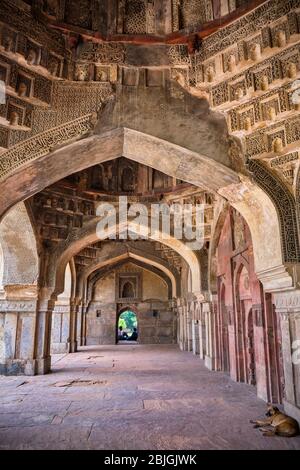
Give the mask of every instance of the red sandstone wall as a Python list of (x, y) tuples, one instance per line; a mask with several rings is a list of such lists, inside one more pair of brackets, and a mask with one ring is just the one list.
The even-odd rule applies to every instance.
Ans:
[(217, 345), (218, 367), (222, 370), (229, 372), (232, 379), (256, 385), (258, 396), (265, 400), (280, 401), (281, 397), (280, 385), (278, 386), (280, 373), (277, 355), (278, 355), (279, 342), (275, 343), (277, 339), (277, 326), (273, 321), (272, 302), (265, 302), (265, 296), (261, 285), (255, 273), (252, 242), (249, 229), (245, 220), (232, 208), (228, 213), (220, 237), (217, 252), (218, 302), (217, 339)]

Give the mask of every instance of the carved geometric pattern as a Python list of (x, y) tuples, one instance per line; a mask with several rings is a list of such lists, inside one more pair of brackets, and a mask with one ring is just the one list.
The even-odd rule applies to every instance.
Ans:
[(211, 1), (201, 0), (182, 0), (180, 3), (180, 15), (182, 23), (181, 27), (183, 28), (195, 26), (208, 21), (209, 15), (210, 17), (212, 12), (211, 7)]
[(290, 37), (289, 25), (288, 22), (287, 17), (281, 19), (274, 24), (270, 27), (270, 30), (272, 41), (273, 48), (274, 47), (278, 46), (277, 42), (277, 35), (279, 31), (281, 31), (285, 32), (286, 38), (288, 41)]
[[(265, 129), (261, 129), (253, 133), (245, 139), (247, 155), (250, 157), (256, 155), (266, 152), (270, 152), (272, 150), (271, 145), (271, 141), (278, 137), (282, 138), (284, 144), (291, 144), (300, 140), (300, 117), (296, 115), (282, 122), (273, 125), (268, 127), (268, 132), (266, 133)], [(280, 135), (276, 135), (279, 130)]]
[(244, 56), (246, 60), (250, 59), (251, 53), (251, 47), (256, 44), (259, 44), (262, 52), (263, 46), (263, 42), (262, 38), (261, 33), (257, 33), (249, 39), (246, 39), (244, 42)]
[(124, 34), (146, 34), (146, 6), (144, 0), (126, 0), (125, 7)]
[(300, 233), (300, 168), (299, 166), (296, 182), (296, 203), (297, 219), (298, 229), (298, 233)]
[(87, 115), (53, 129), (48, 130), (21, 143), (12, 148), (1, 155), (0, 166), (0, 180), (4, 178), (9, 173), (15, 170), (24, 163), (34, 159), (45, 155), (50, 152), (53, 147), (74, 138), (79, 137), (91, 130), (92, 126), (91, 119), (91, 115)]
[[(16, 15), (16, 6), (14, 6), (12, 2), (5, 1), (7, 2), (1, 2), (0, 21), (11, 26), (11, 34), (15, 33), (14, 29), (22, 32), (23, 37), (27, 36), (34, 40), (42, 43), (50, 47), (55, 52), (60, 55), (65, 55), (65, 44), (63, 36), (55, 31), (50, 29), (40, 21), (35, 20), (31, 14), (20, 8), (18, 9)], [(5, 26), (7, 30), (9, 27)]]
[(270, 165), (271, 168), (276, 168), (291, 162), (296, 161), (298, 160), (299, 156), (298, 152), (293, 152), (288, 154), (274, 158), (271, 160)]
[(187, 46), (185, 45), (173, 45), (168, 47), (167, 53), (170, 61), (170, 64), (181, 65), (190, 65), (190, 58), (188, 54)]
[(273, 148), (273, 143), (276, 138), (280, 138), (282, 141), (284, 147), (286, 144), (286, 139), (285, 130), (284, 128), (280, 128), (280, 129), (273, 130), (270, 132), (266, 132), (267, 144), (267, 150), (268, 152), (272, 152)]
[(271, 173), (267, 169), (262, 163), (256, 160), (249, 160), (248, 165), (249, 170), (253, 175), (256, 183), (267, 193), (274, 204), (277, 210), (279, 217), (281, 232), (281, 239), (283, 252), (284, 262), (296, 263), (300, 261), (300, 254), (299, 237), (297, 229), (296, 208), (295, 201), (292, 195), (287, 190), (286, 186)]
[[(275, 21), (291, 12), (291, 9), (295, 8), (299, 8), (299, 4), (298, 0), (292, 0), (287, 2), (286, 0), (277, 0), (276, 2), (270, 1), (264, 3), (251, 12), (225, 27), (204, 39), (204, 44), (198, 54), (201, 61), (216, 54), (229, 47), (239, 43), (241, 40), (245, 40), (257, 31), (262, 31), (262, 37), (264, 30), (267, 30), (267, 39), (269, 35), (269, 31), (266, 25)], [(269, 46), (272, 44), (264, 43), (264, 48)]]
[(150, 2), (150, 1), (147, 2), (146, 17), (146, 32), (149, 34), (154, 34), (155, 32), (155, 7), (154, 1)]

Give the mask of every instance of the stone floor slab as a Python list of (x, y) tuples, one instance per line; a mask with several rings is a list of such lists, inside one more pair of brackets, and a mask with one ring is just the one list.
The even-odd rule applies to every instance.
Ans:
[[(148, 450), (223, 449), (300, 449), (300, 437), (290, 439), (277, 437), (268, 439), (250, 425), (249, 420), (264, 416), (266, 404), (257, 398), (255, 388), (244, 384), (234, 383), (226, 374), (208, 371), (199, 357), (186, 352), (180, 352), (176, 345), (118, 345), (81, 348), (80, 352), (55, 358), (52, 373), (46, 376), (26, 377), (0, 377), (0, 449), (96, 449), (121, 450), (144, 449)], [(56, 386), (57, 382), (65, 386)]]

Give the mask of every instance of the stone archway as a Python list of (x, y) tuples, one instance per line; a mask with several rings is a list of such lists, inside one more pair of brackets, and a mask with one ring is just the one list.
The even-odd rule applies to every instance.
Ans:
[[(257, 272), (261, 272), (264, 277), (264, 272), (272, 270), (276, 272), (277, 279), (281, 277), (281, 286), (291, 286), (291, 279), (282, 266), (283, 258), (279, 220), (273, 203), (264, 191), (246, 177), (242, 176), (242, 183), (236, 172), (229, 167), (208, 157), (153, 136), (130, 129), (115, 129), (100, 134), (96, 134), (64, 147), (46, 156), (34, 158), (23, 167), (14, 171), (13, 175), (3, 181), (5, 200), (0, 194), (0, 205), (1, 213), (5, 212), (12, 204), (39, 191), (63, 177), (85, 168), (105, 161), (123, 156), (195, 185), (217, 192), (228, 200), (246, 219), (252, 233)], [(253, 219), (253, 207), (256, 207), (256, 215)], [(70, 163), (67, 168), (64, 163), (67, 159)], [(255, 223), (259, 217), (260, 223)]]
[[(116, 256), (115, 258), (111, 258), (109, 264), (104, 263), (98, 260), (97, 264), (93, 265), (88, 271), (89, 275), (84, 274), (84, 280), (80, 277), (79, 284), (86, 285), (86, 288), (76, 294), (78, 297), (82, 296), (85, 289), (86, 293), (83, 299), (82, 303), (84, 306), (84, 313), (82, 316), (81, 321), (77, 322), (79, 328), (81, 328), (81, 331), (77, 331), (77, 337), (81, 337), (81, 345), (86, 344), (87, 332), (87, 316), (93, 303), (93, 298), (95, 290), (95, 287), (100, 280), (112, 271), (128, 264), (131, 263), (138, 268), (141, 268), (157, 276), (167, 285), (168, 291), (168, 299), (170, 304), (172, 304), (172, 299), (178, 295), (180, 291), (176, 290), (176, 284), (178, 289), (180, 287), (176, 282), (175, 273), (161, 265), (153, 263), (152, 259), (148, 259), (145, 257), (137, 256), (136, 253), (127, 253), (123, 256)], [(80, 317), (80, 313), (78, 313), (78, 318)]]
[(131, 262), (135, 265), (156, 274), (160, 277), (167, 283), (168, 287), (168, 295), (169, 299), (176, 298), (177, 294), (174, 283), (174, 275), (171, 271), (163, 270), (158, 268), (153, 265), (151, 260), (143, 258), (142, 260), (134, 256), (130, 253), (122, 257), (117, 257), (111, 260), (109, 264), (102, 265), (101, 263), (93, 266), (93, 270), (89, 277), (89, 290), (87, 302), (91, 296), (91, 292), (95, 283), (105, 274), (111, 269), (117, 266), (121, 266), (129, 262)]
[[(57, 294), (61, 291), (63, 273), (66, 265), (70, 259), (84, 247), (98, 241), (96, 228), (99, 221), (98, 219), (92, 221), (89, 225), (78, 231), (74, 235), (74, 237), (70, 236), (67, 242), (63, 243), (53, 255), (49, 261), (49, 278)], [(200, 282), (201, 276), (198, 258), (193, 251), (189, 250), (181, 240), (177, 240), (173, 237), (162, 240), (162, 233), (161, 231), (156, 235), (150, 235), (149, 240), (158, 241), (162, 242), (180, 254), (189, 266), (192, 273), (192, 288), (194, 292), (198, 292), (200, 289)], [(130, 223), (130, 231), (139, 235), (139, 226), (135, 226), (135, 223)], [(127, 224), (126, 224), (120, 228), (126, 228)], [(109, 238), (109, 230), (107, 233), (107, 238)]]
[(133, 260), (135, 264), (140, 264), (148, 268), (146, 269), (156, 270), (169, 279), (170, 285), (170, 291), (171, 297), (176, 297), (180, 296), (180, 283), (178, 277), (178, 273), (164, 261), (157, 257), (151, 256), (143, 251), (132, 248), (132, 246), (129, 251), (127, 247), (123, 247), (119, 253), (109, 253), (96, 260), (96, 262), (90, 266), (79, 275), (78, 284), (77, 296), (82, 298), (83, 292), (83, 287), (88, 278), (92, 278), (93, 274), (103, 270), (107, 270), (111, 266), (117, 263), (124, 262), (129, 259)]

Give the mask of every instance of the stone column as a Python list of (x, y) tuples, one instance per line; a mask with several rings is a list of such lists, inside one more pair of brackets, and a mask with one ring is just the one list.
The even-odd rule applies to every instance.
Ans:
[(46, 288), (40, 289), (37, 306), (36, 317), (35, 348), (35, 354), (36, 372), (39, 376), (50, 372), (51, 366), (51, 356), (50, 352), (51, 342), (51, 335), (52, 313), (55, 307), (55, 299), (51, 298), (52, 291)]
[(55, 307), (52, 314), (51, 337), (51, 354), (61, 354), (69, 352), (69, 338), (70, 316), (70, 302), (64, 304), (59, 304), (56, 301)]
[(203, 305), (203, 313), (205, 314), (206, 336), (206, 346), (205, 365), (208, 369), (212, 370), (216, 370), (215, 346), (215, 320), (216, 320), (215, 316), (214, 302), (205, 302)]
[(288, 292), (273, 293), (273, 297), (275, 304), (276, 312), (280, 317), (282, 341), (282, 350), (285, 386), (284, 387), (284, 407), (287, 413), (292, 416), (300, 422), (300, 290)]
[[(201, 318), (200, 317), (198, 325), (199, 333), (199, 353), (200, 359), (204, 360), (205, 356), (204, 352), (203, 331), (203, 325), (202, 318)], [(202, 314), (201, 316), (202, 317)]]
[(200, 313), (201, 303), (198, 299), (197, 296), (194, 296), (194, 300), (191, 303), (190, 309), (191, 313), (192, 321), (192, 348), (193, 354), (199, 354), (200, 352), (199, 336), (200, 336), (199, 331)]
[(36, 366), (34, 358), (34, 345), (36, 321), (37, 293), (37, 285), (27, 286), (18, 285), (14, 286), (10, 285), (4, 287), (3, 297), (0, 301), (0, 374), (9, 375), (17, 375), (21, 374), (30, 375), (35, 375)]
[(196, 322), (193, 318), (192, 323), (192, 350), (193, 354), (196, 354), (196, 334), (195, 329), (196, 331)]
[(191, 306), (190, 308), (191, 303), (189, 301), (186, 307), (186, 325), (187, 331), (186, 346), (186, 350), (190, 352), (191, 351), (193, 350), (192, 339), (192, 326), (193, 328), (192, 321), (192, 315)]
[(76, 299), (71, 299), (70, 302), (70, 353), (74, 353), (77, 352), (77, 345), (78, 347), (77, 340), (77, 322), (78, 310), (78, 306), (76, 302)]
[(194, 354), (199, 355), (200, 353), (200, 332), (199, 327), (200, 321), (197, 319), (195, 319), (194, 322), (194, 337), (193, 352)]
[(82, 319), (81, 336), (80, 345), (83, 346), (87, 345), (86, 344), (86, 317), (88, 308), (86, 303), (84, 302), (82, 306)]
[(179, 306), (180, 304), (179, 310), (180, 316), (181, 334), (181, 348), (183, 351), (187, 350), (187, 319), (186, 306), (185, 299), (181, 298), (180, 300), (179, 298)]
[(77, 301), (77, 323), (76, 334), (77, 346), (81, 346), (82, 344), (83, 324), (83, 305), (81, 299)]

